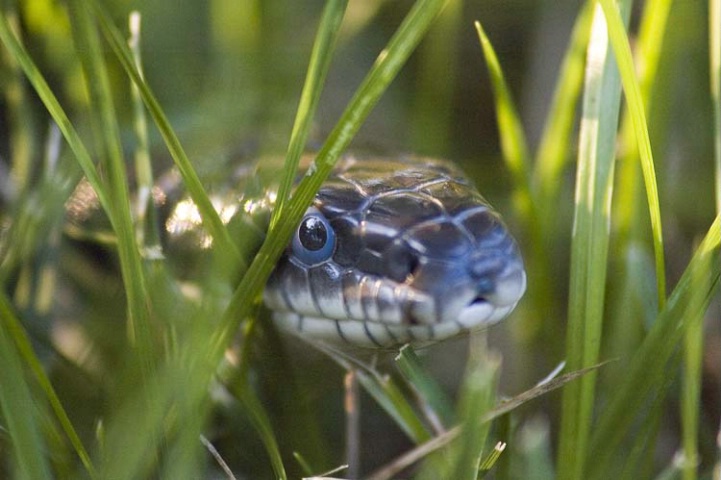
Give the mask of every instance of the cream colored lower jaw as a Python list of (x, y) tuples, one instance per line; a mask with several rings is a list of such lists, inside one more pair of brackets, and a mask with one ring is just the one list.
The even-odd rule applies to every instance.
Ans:
[(361, 347), (374, 348), (390, 348), (408, 343), (415, 345), (424, 345), (452, 337), (464, 332), (481, 329), (496, 323), (508, 315), (516, 305), (496, 308), (484, 302), (466, 307), (455, 320), (431, 325), (394, 325), (371, 321), (363, 321), (343, 319), (339, 320), (306, 316), (288, 312), (278, 312), (274, 314), (274, 321), (279, 328), (295, 335), (332, 344), (348, 344)]

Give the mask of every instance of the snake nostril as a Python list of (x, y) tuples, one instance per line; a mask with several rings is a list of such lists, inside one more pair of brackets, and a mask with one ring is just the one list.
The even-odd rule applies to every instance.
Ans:
[(383, 252), (384, 266), (386, 276), (399, 283), (408, 282), (416, 275), (420, 265), (420, 258), (406, 245), (401, 242), (395, 242)]

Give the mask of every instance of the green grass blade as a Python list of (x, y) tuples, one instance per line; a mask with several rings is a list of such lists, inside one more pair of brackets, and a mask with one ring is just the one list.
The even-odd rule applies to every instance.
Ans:
[[(3, 99), (6, 105), (7, 111), (8, 137), (9, 151), (12, 152), (10, 178), (18, 191), (23, 192), (30, 186), (34, 157), (37, 153), (39, 141), (37, 137), (35, 126), (36, 120), (31, 109), (26, 108), (29, 103), (28, 87), (24, 80), (24, 74), (17, 61), (13, 56), (0, 51), (0, 77), (4, 78)], [(0, 15), (4, 16), (15, 32), (21, 32), (17, 7), (9, 2), (5, 2), (0, 8)]]
[[(575, 208), (572, 240), (569, 303), (569, 315), (566, 342), (568, 368), (575, 370), (597, 363), (600, 347), (605, 295), (605, 285), (610, 227), (610, 213), (615, 155), (616, 131), (620, 107), (621, 88), (618, 71), (609, 45), (604, 18), (598, 7), (595, 12), (588, 51), (576, 184)], [(595, 394), (596, 375), (592, 373), (564, 388), (558, 456), (558, 479), (582, 478), (586, 460)], [(626, 2), (626, 12), (630, 2)]]
[(464, 15), (464, 0), (449, 0), (418, 52), (419, 63), (414, 84), (412, 111), (409, 115), (411, 142), (416, 152), (431, 155), (437, 155), (448, 152), (452, 134), (454, 101), (460, 69), (460, 56), (457, 52), (462, 32), (466, 27)]
[(391, 378), (380, 378), (363, 371), (359, 370), (356, 373), (359, 382), (370, 396), (371, 395), (376, 401), (414, 443), (419, 444), (427, 441), (431, 438), (431, 434), (402, 393), (398, 387)]
[(570, 42), (561, 66), (559, 77), (536, 155), (535, 168), (533, 175), (533, 182), (536, 187), (540, 202), (539, 210), (545, 213), (543, 218), (549, 218), (550, 213), (557, 210), (557, 198), (558, 187), (561, 183), (561, 176), (570, 156), (569, 154), (570, 138), (573, 131), (576, 107), (583, 82), (586, 52), (594, 9), (595, 1), (586, 1), (575, 22)]
[(224, 382), (230, 393), (242, 404), (262, 442), (269, 456), (272, 467), (276, 477), (285, 480), (287, 477), (278, 445), (271, 425), (270, 418), (262, 403), (250, 387), (248, 382), (241, 380), (242, 375), (235, 378), (224, 379)]
[[(523, 223), (527, 224), (526, 243), (531, 251), (529, 257), (530, 264), (528, 269), (530, 277), (529, 284), (534, 286), (529, 292), (532, 301), (535, 306), (546, 305), (553, 296), (551, 283), (543, 280), (551, 277), (547, 251), (548, 246), (538, 208), (539, 202), (531, 187), (530, 157), (526, 138), (520, 118), (498, 58), (480, 22), (475, 22), (475, 27), (483, 50), (493, 89), (496, 109), (496, 116), (504, 161), (513, 178), (515, 187), (515, 196)], [(537, 322), (529, 326), (528, 322), (534, 318), (528, 315), (526, 323), (521, 329), (530, 338), (541, 327)]]
[(421, 366), (420, 360), (415, 352), (409, 345), (405, 345), (400, 349), (400, 353), (395, 359), (396, 365), (403, 376), (419, 393), (422, 401), (427, 403), (431, 413), (439, 416), (443, 423), (443, 426), (447, 427), (453, 423), (455, 415), (450, 401), (439, 385)]
[[(161, 244), (155, 205), (152, 196), (152, 190), (154, 186), (151, 158), (149, 150), (149, 138), (146, 113), (139, 89), (134, 83), (130, 82), (133, 117), (133, 129), (137, 143), (134, 153), (134, 164), (136, 172), (137, 188), (137, 207), (134, 218), (135, 222), (137, 242), (139, 248), (152, 250), (159, 249)], [(130, 36), (128, 42), (136, 68), (142, 77), (143, 75), (141, 49), (141, 16), (139, 12), (135, 11), (129, 15), (129, 26)]]
[[(476, 21), (475, 26), (485, 57), (493, 88), (496, 107), (496, 112), (503, 156), (509, 170), (513, 176), (516, 185), (522, 198), (524, 208), (531, 208), (533, 204), (530, 189), (530, 158), (525, 135), (519, 115), (503, 73), (500, 63), (490, 42), (480, 22)], [(528, 216), (530, 212), (523, 212)]]
[[(690, 319), (683, 341), (684, 364), (682, 380), (681, 405), (682, 437), (683, 463), (682, 467), (683, 473), (683, 480), (696, 480), (699, 461), (698, 441), (699, 419), (701, 407), (700, 394), (701, 390), (703, 353), (704, 341), (703, 326), (704, 310), (693, 304), (690, 309), (702, 312), (695, 318)], [(708, 286), (703, 284), (709, 280), (707, 271), (702, 270), (696, 278), (694, 288), (701, 291), (708, 291)], [(695, 298), (694, 301), (701, 302), (700, 298)]]
[(23, 361), (32, 371), (45, 394), (61, 426), (86, 469), (92, 478), (96, 477), (95, 469), (86, 450), (82, 443), (56, 393), (40, 361), (35, 354), (30, 341), (18, 319), (12, 313), (8, 301), (3, 294), (0, 298), (0, 312), (4, 319), (4, 328), (13, 340)]
[(660, 309), (664, 305), (666, 296), (665, 265), (660, 209), (654, 165), (643, 102), (628, 39), (620, 12), (613, 0), (598, 0), (606, 18), (609, 38), (615, 54), (630, 114), (640, 151), (641, 165), (643, 171), (652, 230), (656, 270), (658, 303)]
[(108, 173), (108, 187), (112, 206), (109, 215), (116, 234), (121, 273), (127, 298), (129, 336), (132, 341), (137, 343), (141, 363), (147, 371), (151, 362), (152, 343), (147, 306), (148, 294), (139, 251), (137, 247), (130, 207), (128, 184), (115, 108), (113, 104), (109, 78), (105, 64), (97, 31), (84, 5), (78, 0), (71, 1), (71, 18), (78, 52), (84, 72), (93, 108), (91, 112), (99, 135), (102, 148), (101, 162)]
[(223, 320), (224, 328), (218, 339), (217, 354), (219, 358), (241, 322), (248, 316), (255, 300), (259, 297), (271, 271), (291, 237), (313, 197), (332, 169), (340, 155), (350, 142), (383, 93), (417, 45), (444, 4), (444, 0), (418, 0), (376, 61), (327, 139), (305, 177), (299, 185), (285, 213), (279, 220), (273, 235), (269, 235), (234, 293)]
[(222, 221), (212, 205), (195, 171), (192, 166), (168, 120), (154, 95), (135, 66), (132, 54), (126, 44), (122, 35), (112, 23), (107, 14), (95, 0), (83, 0), (91, 7), (105, 37), (125, 71), (132, 81), (136, 85), (149, 112), (153, 118), (184, 181), (185, 187), (192, 200), (196, 204), (204, 226), (217, 244), (217, 249), (230, 255), (235, 264), (244, 269), (246, 266)]
[(713, 103), (715, 152), (716, 206), (716, 210), (717, 214), (721, 214), (721, 0), (709, 0), (709, 40), (711, 99)]
[[(651, 330), (628, 364), (623, 381), (614, 388), (600, 417), (592, 439), (591, 448), (594, 458), (592, 469), (601, 478), (625, 434), (645, 407), (649, 394), (656, 392), (657, 386), (662, 385), (669, 370), (668, 363), (677, 350), (690, 323), (705, 311), (712, 297), (718, 289), (721, 272), (721, 217), (717, 217), (706, 235), (670, 296), (666, 306), (659, 314)], [(698, 289), (699, 279), (703, 279), (706, 289)]]
[(12, 32), (5, 16), (0, 14), (0, 39), (13, 57), (17, 61), (60, 130), (68, 143), (89, 182), (93, 187), (103, 208), (107, 212), (111, 211), (109, 198), (89, 153), (60, 104), (26, 50)]
[(44, 442), (41, 436), (38, 411), (42, 407), (32, 396), (29, 386), (26, 380), (21, 360), (9, 334), (7, 326), (12, 322), (17, 323), (13, 316), (9, 303), (4, 295), (0, 295), (0, 366), (0, 407), (4, 421), (12, 443), (12, 450), (16, 462), (14, 467), (20, 478), (30, 480), (51, 479), (50, 467), (44, 447)]
[(283, 211), (291, 191), (298, 167), (299, 160), (305, 148), (312, 123), (331, 61), (333, 52), (337, 37), (348, 0), (331, 0), (326, 3), (316, 36), (306, 77), (297, 112), (284, 165), (284, 171), (278, 192), (276, 206), (272, 214), (270, 228), (274, 228)]
[(500, 358), (491, 355), (483, 354), (469, 360), (469, 370), (464, 380), (459, 402), (460, 422), (464, 426), (455, 447), (455, 455), (450, 475), (443, 475), (442, 478), (475, 480), (477, 478), (479, 462), (489, 434), (491, 424), (486, 418), (486, 413), (490, 411), (495, 403), (496, 393), (496, 386), (500, 365)]

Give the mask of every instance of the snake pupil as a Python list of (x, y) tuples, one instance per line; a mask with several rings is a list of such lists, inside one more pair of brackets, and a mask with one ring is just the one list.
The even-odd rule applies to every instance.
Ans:
[(311, 216), (304, 219), (300, 227), (298, 235), (301, 243), (305, 248), (311, 251), (318, 251), (326, 245), (328, 238), (328, 233), (325, 225), (320, 219)]

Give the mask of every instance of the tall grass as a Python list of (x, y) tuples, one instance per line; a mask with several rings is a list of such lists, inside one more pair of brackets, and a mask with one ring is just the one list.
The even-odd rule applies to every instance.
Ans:
[[(205, 134), (186, 130), (184, 114), (162, 106), (165, 93), (150, 72), (163, 57), (138, 45), (128, 48), (118, 12), (92, 0), (71, 0), (64, 11), (38, 1), (37, 6), (58, 18), (53, 35), (74, 48), (71, 62), (57, 71), (40, 46), (47, 33), (27, 5), (6, 3), (0, 18), (2, 114), (8, 121), (0, 138), (11, 176), (1, 181), (0, 213), (0, 475), (21, 478), (204, 478), (230, 471), (247, 478), (294, 478), (327, 472), (342, 464), (340, 399), (338, 370), (354, 370), (362, 389), (361, 471), (370, 478), (652, 478), (666, 476), (707, 479), (719, 465), (717, 405), (703, 403), (702, 386), (718, 379), (718, 370), (703, 368), (708, 339), (718, 339), (718, 325), (703, 322), (717, 293), (721, 268), (721, 230), (718, 205), (719, 145), (719, 5), (709, 1), (710, 89), (687, 82), (683, 72), (672, 68), (674, 48), (689, 53), (694, 38), (672, 31), (674, 8), (689, 18), (676, 28), (700, 30), (706, 12), (698, 6), (659, 0), (645, 2), (639, 10), (639, 31), (626, 32), (632, 1), (587, 1), (576, 13), (537, 148), (528, 140), (508, 46), (490, 17), (493, 5), (480, 12), (469, 2), (432, 0), (417, 0), (409, 10), (380, 0), (364, 7), (334, 0), (296, 20), (294, 10), (254, 0), (243, 4), (242, 15), (222, 1), (211, 10), (244, 20), (244, 34), (215, 30), (205, 46), (227, 55), (234, 49), (245, 69), (234, 72), (250, 91), (236, 90), (239, 111), (248, 117), (278, 121), (257, 99), (278, 101), (267, 109), (284, 112), (279, 90), (297, 107), (296, 115), (247, 134), (287, 148), (278, 201), (267, 236), (255, 256), (247, 259), (212, 205), (205, 187), (213, 181), (191, 140)], [(321, 361), (297, 345), (277, 338), (258, 305), (264, 283), (312, 197), (367, 120), (383, 124), (405, 91), (422, 93), (406, 101), (413, 122), (391, 122), (417, 140), (404, 148), (437, 153), (462, 151), (454, 142), (465, 122), (452, 107), (469, 76), (477, 84), (482, 56), (485, 60), (495, 103), (474, 107), (494, 117), (499, 132), (498, 153), (507, 169), (488, 183), (510, 184), (515, 202), (504, 212), (521, 240), (529, 273), (529, 295), (510, 321), (522, 334), (497, 344), (499, 330), (473, 337), (457, 393), (443, 381), (457, 374), (434, 360), (442, 345), (421, 354), (405, 347), (393, 363), (377, 365), (331, 351)], [(152, 254), (153, 228), (134, 217), (127, 154), (136, 147), (136, 174), (147, 190), (160, 150), (168, 152), (214, 243), (205, 274), (191, 284), (178, 279), (171, 260)], [(687, 188), (695, 217), (680, 220), (685, 207), (671, 205), (675, 176), (685, 178), (672, 149), (652, 128), (686, 131), (668, 111), (672, 75), (714, 107), (695, 128), (698, 138), (669, 135), (684, 146), (711, 139), (703, 177), (716, 179), (716, 185)], [(113, 232), (113, 254), (57, 240), (65, 222), (63, 206), (81, 172), (95, 191)], [(312, 127), (323, 124), (338, 85), (332, 66), (355, 64), (353, 47), (366, 41), (378, 54), (356, 91), (342, 80), (345, 106), (323, 142)], [(305, 39), (293, 46), (309, 60), (303, 72), (291, 69), (294, 59), (274, 65), (305, 84), (285, 93), (286, 80), (246, 72), (270, 60), (280, 37)], [(312, 168), (289, 197), (300, 155), (310, 142), (320, 145)], [(66, 148), (38, 163), (50, 118), (62, 134)], [(478, 18), (469, 61), (449, 57)], [(539, 367), (563, 362), (569, 374), (550, 381)], [(506, 370), (541, 384), (513, 387)], [(211, 72), (215, 67), (203, 52), (186, 51), (188, 62), (199, 56)], [(211, 79), (206, 106), (223, 100)], [(487, 155), (474, 158), (484, 171), (493, 172)], [(296, 25), (294, 33), (275, 31), (275, 23)], [(681, 224), (692, 224), (686, 243), (678, 233)], [(266, 138), (267, 127), (281, 132), (282, 141)], [(415, 85), (412, 68), (402, 69), (408, 61), (423, 74)], [(502, 394), (515, 389), (529, 390), (510, 399)], [(135, 111), (122, 103), (126, 92), (135, 103)], [(429, 30), (428, 43), (412, 55)], [(117, 264), (119, 279), (106, 272)], [(458, 359), (458, 341), (449, 347)], [(221, 29), (222, 18), (207, 23)], [(213, 139), (233, 136), (213, 131)]]

